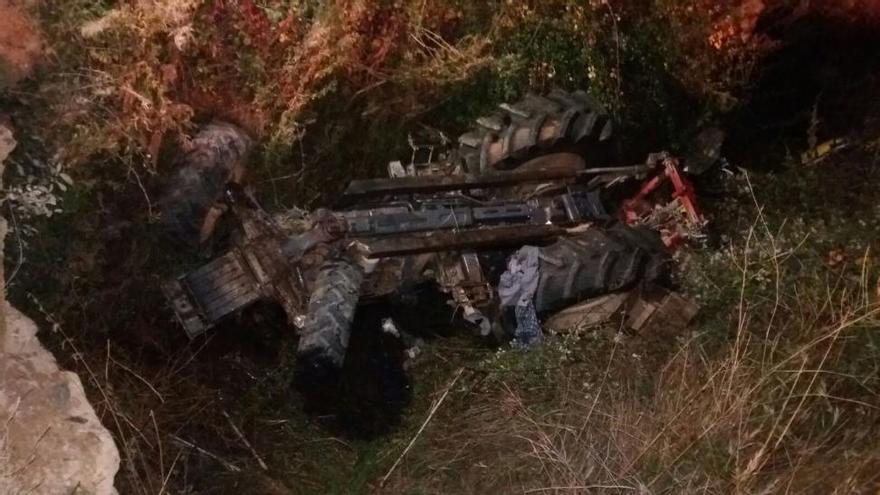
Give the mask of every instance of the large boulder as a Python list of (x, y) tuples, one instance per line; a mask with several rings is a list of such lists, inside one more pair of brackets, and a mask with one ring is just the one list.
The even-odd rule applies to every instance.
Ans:
[(0, 360), (0, 443), (0, 494), (38, 493), (49, 495), (91, 494), (98, 495), (114, 494), (113, 482), (120, 463), (119, 453), (109, 432), (101, 423), (86, 396), (79, 378), (75, 373), (60, 370), (52, 356), (36, 339), (36, 324), (5, 302), (6, 333)]
[[(0, 291), (0, 495), (29, 494), (62, 495), (107, 495), (116, 493), (113, 483), (120, 461), (119, 453), (109, 431), (102, 425), (86, 395), (79, 377), (74, 373), (61, 370), (52, 354), (42, 346), (37, 337), (37, 325), (5, 301), (5, 295)], [(2, 162), (16, 145), (10, 130), (0, 123), (0, 177), (3, 169)], [(0, 253), (7, 223), (0, 216)], [(0, 254), (0, 282), (4, 280), (2, 258)]]

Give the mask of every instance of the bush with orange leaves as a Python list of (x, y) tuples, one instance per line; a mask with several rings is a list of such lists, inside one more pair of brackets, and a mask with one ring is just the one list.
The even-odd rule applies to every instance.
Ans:
[(316, 6), (311, 2), (291, 0), (137, 0), (105, 11), (84, 0), (76, 0), (61, 7), (43, 8), (40, 18), (58, 56), (44, 77), (37, 78), (38, 88), (27, 104), (50, 111), (40, 113), (46, 119), (30, 126), (53, 142), (67, 163), (78, 164), (99, 153), (114, 155), (148, 154), (155, 162), (163, 137), (186, 128), (194, 116), (226, 118), (243, 125), (256, 134), (290, 141), (301, 126), (297, 122), (304, 107), (340, 87), (353, 94), (394, 86), (396, 90), (383, 93), (402, 104), (392, 106), (418, 105), (417, 87), (423, 97), (442, 94), (438, 88), (463, 79), (488, 61), (485, 40), (448, 29), (462, 19), (461, 11), (451, 2), (416, 4), (373, 0), (335, 1)]
[(668, 68), (690, 93), (709, 102), (723, 111), (735, 104), (737, 95), (750, 78), (756, 64), (773, 46), (767, 38), (755, 34), (754, 28), (763, 9), (763, 0), (688, 0), (684, 1), (660, 0), (653, 3), (650, 12), (645, 15), (646, 25), (658, 27), (666, 32), (663, 36), (658, 36), (660, 56)]
[[(307, 13), (294, 9), (286, 11), (260, 9), (250, 0), (238, 2), (216, 2), (199, 12), (196, 22), (201, 34), (197, 48), (188, 56), (188, 63), (208, 69), (194, 83), (195, 89), (188, 88), (188, 96), (200, 91), (214, 91), (223, 88), (245, 93), (241, 102), (249, 105), (259, 132), (267, 125), (274, 124), (282, 114), (294, 115), (319, 94), (321, 86), (332, 76), (343, 76), (357, 86), (369, 84), (381, 76), (387, 58), (403, 32), (403, 19), (389, 7), (365, 0), (351, 3), (338, 2), (324, 8), (321, 12)], [(229, 103), (218, 98), (213, 101), (221, 106)]]
[[(302, 109), (332, 93), (349, 98), (365, 95), (378, 111), (411, 117), (434, 106), (458, 83), (470, 83), (487, 68), (506, 99), (528, 87), (587, 86), (626, 120), (626, 101), (642, 115), (646, 106), (657, 107), (655, 122), (678, 107), (696, 104), (723, 111), (735, 103), (760, 60), (774, 48), (774, 41), (758, 29), (760, 19), (793, 19), (810, 13), (878, 23), (880, 8), (871, 0), (788, 2), (780, 0), (657, 0), (653, 2), (552, 0), (541, 2), (514, 0), (485, 5), (459, 0), (438, 0), (421, 2), (366, 0), (315, 3), (302, 0), (137, 0), (106, 10), (85, 0), (76, 0), (44, 9), (41, 15), (49, 40), (58, 55), (54, 72), (51, 67), (28, 103), (50, 108), (42, 125), (32, 126), (51, 136), (69, 163), (79, 163), (96, 153), (127, 154), (143, 151), (155, 159), (163, 136), (186, 127), (193, 116), (220, 117), (241, 123), (259, 135), (290, 142), (302, 129)], [(676, 101), (675, 86), (681, 86), (692, 101)], [(662, 78), (667, 89), (655, 87)]]
[(806, 16), (825, 17), (852, 24), (864, 24), (880, 26), (880, 3), (873, 0), (810, 0), (799, 2), (780, 0), (689, 0), (685, 1), (661, 0), (655, 3), (657, 21), (666, 22), (674, 35), (673, 42), (676, 46), (667, 51), (669, 61), (674, 64), (681, 79), (691, 88), (704, 94), (721, 97), (720, 103), (732, 103), (730, 96), (735, 95), (748, 83), (757, 64), (778, 46), (777, 39), (767, 33), (775, 30), (784, 33), (787, 26)]
[(78, 164), (98, 154), (124, 155), (140, 151), (154, 161), (163, 135), (169, 131), (178, 131), (192, 117), (192, 109), (176, 99), (173, 90), (180, 75), (177, 59), (192, 41), (191, 19), (198, 2), (194, 0), (137, 0), (106, 11), (86, 0), (75, 0), (57, 5), (40, 5), (39, 19), (54, 56), (31, 83), (29, 90), (18, 94), (18, 102), (30, 110), (17, 118), (29, 132), (46, 140), (61, 161), (68, 164)]
[(424, 2), (336, 1), (315, 6), (311, 2), (288, 0), (139, 0), (102, 12), (84, 0), (76, 0), (59, 9), (45, 9), (42, 18), (58, 56), (58, 71), (39, 86), (40, 103), (51, 109), (44, 124), (32, 126), (51, 137), (68, 163), (80, 163), (97, 153), (116, 155), (146, 154), (154, 166), (163, 138), (187, 127), (194, 116), (217, 117), (236, 122), (276, 143), (290, 143), (303, 131), (302, 110), (330, 94), (347, 99), (368, 95), (365, 105), (385, 114), (415, 115), (441, 101), (451, 86), (468, 81), (487, 67), (499, 86), (509, 84), (502, 98), (530, 87), (589, 85), (594, 93), (617, 109), (630, 99), (641, 114), (647, 103), (667, 111), (669, 95), (660, 90), (640, 95), (644, 80), (666, 70), (699, 98), (733, 94), (748, 76), (750, 65), (763, 45), (751, 35), (755, 8), (746, 8), (738, 2), (658, 1), (646, 7), (630, 2), (556, 0), (538, 3), (512, 0), (493, 7), (454, 0)]

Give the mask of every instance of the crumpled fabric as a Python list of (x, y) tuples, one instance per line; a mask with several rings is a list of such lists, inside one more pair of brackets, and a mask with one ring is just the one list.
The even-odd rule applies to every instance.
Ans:
[(526, 303), (532, 300), (536, 291), (539, 279), (539, 248), (532, 246), (524, 246), (517, 251), (508, 259), (507, 270), (501, 275), (497, 290), (502, 306), (512, 306)]
[(509, 258), (506, 271), (501, 275), (497, 290), (502, 307), (507, 306), (513, 306), (517, 323), (517, 327), (514, 335), (513, 346), (523, 348), (534, 346), (541, 342), (543, 338), (534, 303), (534, 297), (539, 281), (539, 248), (532, 246), (524, 246), (517, 251)]
[(534, 305), (531, 301), (526, 304), (515, 306), (515, 315), (517, 323), (517, 327), (514, 334), (514, 338), (511, 344), (513, 348), (525, 349), (537, 346), (543, 341), (543, 336), (541, 328)]
[(477, 326), (481, 336), (488, 336), (491, 332), (491, 321), (479, 310), (467, 304), (463, 309), (463, 316), (465, 320)]

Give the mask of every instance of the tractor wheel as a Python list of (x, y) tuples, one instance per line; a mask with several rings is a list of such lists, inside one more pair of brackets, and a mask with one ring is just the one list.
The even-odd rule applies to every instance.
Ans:
[(596, 164), (607, 156), (612, 132), (612, 123), (600, 105), (584, 91), (567, 92), (555, 90), (544, 96), (530, 94), (516, 104), (502, 104), (494, 114), (478, 119), (475, 129), (459, 137), (458, 156), (466, 172), (476, 174), (500, 170), (522, 170), (559, 167), (582, 169), (589, 163)]
[(535, 296), (535, 305), (538, 313), (543, 314), (560, 310), (570, 305), (589, 298), (629, 288), (639, 283), (651, 283), (668, 284), (670, 273), (670, 259), (658, 233), (647, 228), (627, 226), (621, 223), (617, 223), (606, 229), (592, 228), (580, 235), (561, 239), (554, 244), (541, 248), (540, 277)]
[(345, 259), (337, 259), (325, 263), (319, 270), (312, 288), (305, 322), (299, 334), (299, 341), (297, 349), (297, 372), (299, 384), (332, 383), (338, 378), (338, 373), (344, 363), (351, 332), (351, 326), (359, 300), (361, 286), (364, 279), (364, 272), (357, 264)]
[(242, 129), (228, 123), (214, 122), (202, 129), (185, 147), (185, 152), (177, 162), (177, 169), (172, 178), (170, 187), (160, 202), (161, 220), (167, 232), (176, 243), (193, 248), (208, 239), (223, 211), (217, 206), (228, 184), (240, 182), (244, 173), (245, 163), (252, 141)]

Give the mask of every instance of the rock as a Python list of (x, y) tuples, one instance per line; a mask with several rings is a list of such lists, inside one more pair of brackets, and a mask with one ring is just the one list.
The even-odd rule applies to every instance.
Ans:
[(119, 454), (109, 432), (101, 423), (87, 399), (77, 374), (60, 370), (51, 354), (42, 347), (36, 337), (36, 325), (7, 303), (5, 307), (7, 330), (4, 352), (0, 353), (0, 422), (4, 427), (0, 432), (0, 450), (3, 461), (0, 466), (0, 493), (83, 494), (97, 495), (114, 494), (113, 482), (120, 463)]
[[(0, 123), (0, 187), (2, 187), (2, 179), (5, 169), (4, 161), (12, 152), (17, 144), (13, 136), (11, 129), (4, 124)], [(7, 232), (7, 223), (4, 217), (0, 216), (0, 280), (6, 282), (3, 259), (4, 247), (3, 242)], [(6, 335), (6, 324), (5, 319), (0, 313), (0, 351), (3, 350), (2, 344)], [(0, 301), (6, 301), (5, 282), (0, 287)]]
[[(101, 423), (85, 394), (81, 381), (76, 374), (60, 370), (54, 357), (39, 342), (35, 323), (7, 303), (4, 294), (0, 294), (0, 494), (91, 495), (108, 495), (117, 493), (112, 484), (120, 463), (119, 453), (110, 433)], [(0, 123), (0, 177), (3, 169), (2, 162), (16, 144), (9, 130)], [(6, 227), (5, 221), (0, 217), (0, 254)], [(0, 256), (0, 280), (5, 280), (2, 271), (2, 256)]]
[[(2, 164), (8, 156), (13, 151), (17, 144), (14, 138), (11, 130), (4, 125), (0, 123), (0, 164)], [(2, 166), (0, 166), (0, 171), (2, 171)]]

